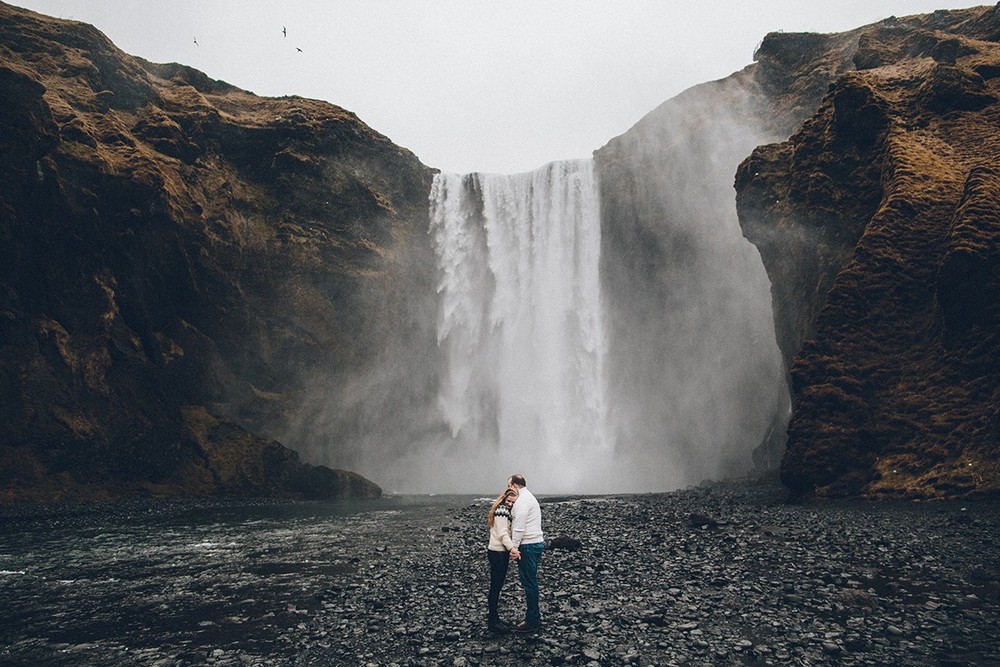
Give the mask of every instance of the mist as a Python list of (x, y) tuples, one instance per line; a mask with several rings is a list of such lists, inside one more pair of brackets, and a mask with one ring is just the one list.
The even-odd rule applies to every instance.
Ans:
[(759, 104), (760, 94), (750, 77), (736, 76), (690, 89), (665, 103), (598, 152), (605, 208), (602, 274), (612, 324), (610, 360), (612, 394), (618, 397), (613, 418), (619, 452), (646, 462), (637, 484), (652, 488), (662, 479), (673, 478), (679, 486), (762, 471), (778, 465), (790, 404), (783, 363), (775, 339), (769, 282), (756, 248), (743, 237), (736, 214), (733, 181), (737, 165), (758, 145), (784, 139), (770, 125)]

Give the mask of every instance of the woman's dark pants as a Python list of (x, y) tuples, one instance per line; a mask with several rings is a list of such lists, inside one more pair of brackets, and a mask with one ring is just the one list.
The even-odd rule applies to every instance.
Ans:
[(498, 607), (499, 603), (500, 593), (505, 581), (507, 575), (509, 560), (509, 554), (506, 550), (502, 551), (496, 551), (487, 549), (490, 567), (490, 587), (488, 597), (489, 622), (492, 624), (499, 621)]

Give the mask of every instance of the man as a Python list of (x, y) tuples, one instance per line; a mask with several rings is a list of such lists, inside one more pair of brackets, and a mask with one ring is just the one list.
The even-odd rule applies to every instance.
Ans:
[(544, 547), (540, 506), (534, 495), (527, 489), (524, 477), (518, 473), (508, 478), (508, 487), (518, 492), (517, 500), (511, 509), (512, 517), (512, 542), (514, 547), (509, 554), (518, 561), (519, 578), (525, 593), (526, 603), (526, 613), (524, 621), (515, 627), (516, 632), (533, 632), (540, 628), (541, 624), (537, 570)]

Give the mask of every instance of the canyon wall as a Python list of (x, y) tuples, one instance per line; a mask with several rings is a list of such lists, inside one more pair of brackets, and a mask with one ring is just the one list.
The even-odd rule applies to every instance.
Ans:
[(1000, 139), (1000, 7), (986, 7), (887, 20), (862, 30), (853, 49), (851, 71), (836, 79), (812, 116), (788, 140), (760, 147), (741, 165), (736, 179), (737, 203), (744, 233), (758, 248), (771, 281), (778, 341), (790, 370), (794, 404), (781, 471), (783, 480), (797, 497), (940, 498), (996, 493), (1000, 486), (1000, 349), (998, 345), (1000, 291), (1000, 181), (997, 170)]
[[(746, 449), (755, 438), (758, 470), (778, 464), (793, 497), (944, 498), (994, 493), (1000, 487), (997, 350), (997, 117), (999, 8), (987, 7), (897, 18), (834, 35), (774, 33), (765, 36), (751, 65), (727, 78), (695, 87), (668, 101), (595, 154), (601, 178), (603, 222), (602, 270), (609, 307), (611, 394), (618, 400), (620, 438), (678, 448), (677, 466), (699, 465), (706, 450), (714, 453), (705, 476), (737, 472)], [(776, 374), (785, 375), (786, 399), (776, 387)], [(730, 208), (735, 171), (736, 207)]]
[(602, 274), (608, 308), (610, 392), (619, 448), (647, 451), (668, 450), (674, 453), (663, 476), (682, 469), (688, 483), (776, 468), (782, 455), (790, 403), (785, 367), (776, 339), (768, 278), (756, 248), (742, 236), (734, 201), (733, 175), (740, 162), (758, 145), (786, 138), (817, 107), (830, 81), (851, 68), (850, 55), (857, 40), (857, 32), (838, 35), (771, 34), (760, 44), (754, 64), (724, 79), (696, 86), (662, 104), (628, 131), (595, 153), (600, 175), (602, 219)]
[(156, 65), (124, 54), (91, 26), (45, 17), (0, 3), (0, 155), (0, 445), (0, 500), (51, 499), (147, 494), (259, 493), (317, 497), (379, 494), (378, 486), (351, 473), (306, 464), (273, 437), (284, 432), (316, 376), (329, 383), (382, 364), (387, 351), (434, 340), (428, 305), (401, 293), (400, 285), (427, 283), (426, 294), (433, 295), (432, 254), (426, 239), (427, 195), (432, 173), (413, 156), (335, 105), (299, 98), (263, 99), (180, 65)]

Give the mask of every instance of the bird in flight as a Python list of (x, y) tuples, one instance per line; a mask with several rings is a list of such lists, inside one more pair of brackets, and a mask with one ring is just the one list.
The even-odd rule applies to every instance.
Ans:
[(197, 41), (197, 39), (195, 36), (194, 40), (193, 40), (195, 45), (197, 46), (199, 45)]
[(283, 33), (283, 37), (287, 37), (287, 31), (284, 25), (282, 31)]
[(296, 46), (296, 50), (299, 52), (303, 52), (303, 50), (301, 48), (297, 47)]

